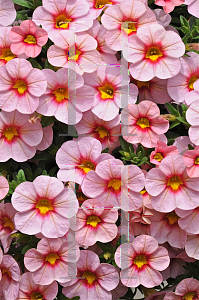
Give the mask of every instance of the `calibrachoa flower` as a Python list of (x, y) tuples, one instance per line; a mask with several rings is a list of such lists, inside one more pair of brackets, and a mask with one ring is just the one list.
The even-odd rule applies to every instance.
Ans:
[(176, 209), (177, 214), (181, 217), (178, 221), (179, 226), (189, 234), (199, 234), (199, 230), (198, 226), (199, 222), (199, 207), (196, 208), (191, 210), (186, 210)]
[(61, 148), (57, 151), (56, 158), (56, 163), (60, 169), (58, 172), (57, 177), (61, 180), (65, 182), (70, 180), (75, 182), (81, 184), (87, 173), (91, 171), (91, 170), (95, 170), (97, 164), (102, 161), (107, 159), (114, 158), (110, 154), (106, 153), (101, 154), (102, 150), (102, 146), (100, 142), (96, 139), (91, 137), (84, 137), (77, 141), (73, 140), (74, 141), (68, 141), (62, 144)]
[(188, 256), (191, 257), (195, 258), (195, 259), (199, 260), (199, 234), (195, 235), (196, 234), (188, 236), (185, 246), (185, 250)]
[(32, 274), (32, 278), (35, 283), (41, 285), (48, 285), (52, 283), (56, 280), (60, 283), (70, 281), (70, 272), (76, 271), (75, 262), (79, 259), (80, 253), (79, 248), (76, 243), (70, 240), (63, 242), (59, 238), (57, 239), (49, 238), (51, 239), (43, 238), (39, 242), (36, 249), (31, 249), (27, 251), (24, 258), (24, 262), (25, 266)]
[(10, 245), (12, 241), (11, 233), (15, 233), (16, 232), (14, 224), (14, 216), (16, 212), (17, 211), (13, 208), (12, 204), (8, 203), (5, 204), (3, 200), (0, 204), (0, 237), (1, 243), (3, 247), (4, 251), (4, 253), (7, 253), (9, 249)]
[(120, 145), (119, 138), (121, 132), (120, 127), (120, 118), (119, 113), (113, 120), (109, 121), (103, 121), (105, 120), (99, 118), (90, 110), (88, 111), (83, 113), (83, 116), (79, 123), (75, 125), (78, 135), (82, 135), (94, 137), (100, 141), (102, 145), (102, 149), (109, 148), (109, 152), (110, 152), (114, 149)]
[(77, 269), (77, 279), (73, 279), (69, 282), (61, 285), (65, 286), (62, 291), (64, 295), (71, 298), (75, 296), (80, 296), (80, 299), (94, 300), (99, 300), (104, 299), (111, 300), (112, 296), (111, 291), (118, 285), (119, 281), (119, 275), (115, 267), (109, 264), (103, 263), (100, 264), (99, 258), (97, 254), (89, 250), (80, 250), (80, 257), (76, 265)]
[(170, 1), (166, 0), (156, 0), (155, 3), (156, 5), (161, 6), (163, 7), (164, 11), (168, 14), (172, 11), (174, 10), (175, 6), (179, 6), (185, 2), (185, 0), (168, 0)]
[(40, 122), (33, 124), (29, 124), (28, 120), (31, 116), (22, 114), (15, 110), (16, 111), (8, 112), (0, 111), (0, 152), (1, 162), (7, 161), (11, 158), (16, 161), (21, 162), (26, 161), (34, 156), (36, 152), (35, 146), (41, 142), (43, 134), (42, 129)]
[(24, 59), (15, 58), (8, 62), (5, 66), (1, 66), (0, 71), (0, 83), (1, 87), (0, 96), (0, 108), (5, 111), (14, 111), (15, 109), (24, 114), (28, 114), (32, 113), (37, 109), (39, 102), (39, 97), (45, 92), (47, 84), (45, 77), (41, 71), (41, 70), (32, 67), (31, 63)]
[(76, 231), (75, 236), (76, 240), (78, 244), (84, 246), (82, 247), (94, 245), (98, 241), (105, 243), (112, 241), (117, 235), (118, 229), (115, 223), (118, 218), (118, 210), (113, 208), (114, 209), (107, 209), (102, 207), (101, 202), (95, 199), (89, 199), (84, 201), (81, 207), (74, 218), (74, 222), (70, 224), (71, 228)]
[(185, 299), (186, 300), (195, 300), (199, 299), (199, 281), (193, 278), (187, 278), (183, 280), (176, 286), (175, 292), (170, 292), (165, 295), (164, 300), (181, 300)]
[(125, 106), (125, 100), (128, 100), (128, 104), (135, 103), (137, 99), (138, 91), (137, 87), (133, 83), (128, 84), (129, 80), (130, 81), (129, 77), (123, 81), (121, 79), (121, 67), (122, 66), (118, 65), (113, 67), (100, 66), (96, 72), (92, 74), (84, 74), (85, 85), (86, 84), (90, 85), (94, 90), (95, 99), (93, 105), (91, 109), (94, 114), (105, 121), (109, 121), (113, 119), (117, 116), (119, 112), (119, 108)]
[(119, 4), (122, 0), (110, 0), (112, 1), (106, 0), (85, 0), (88, 2), (89, 6), (89, 12), (91, 15), (93, 19), (95, 19), (101, 14), (102, 10), (106, 7), (106, 8), (111, 5)]
[(194, 145), (199, 145), (199, 100), (195, 100), (190, 106), (186, 112), (186, 117), (187, 121), (191, 126), (188, 131), (189, 137), (192, 143), (196, 144)]
[(158, 247), (158, 243), (155, 238), (147, 235), (140, 235), (135, 238), (132, 243), (125, 243), (118, 247), (115, 253), (115, 259), (116, 263), (121, 269), (121, 280), (124, 285), (131, 287), (136, 287), (141, 284), (146, 287), (150, 288), (159, 285), (163, 279), (161, 275), (158, 271), (161, 271), (167, 268), (170, 262), (170, 261), (167, 249), (161, 246)]
[(199, 4), (199, 0), (185, 0), (184, 4), (185, 3), (187, 6), (188, 4), (188, 12), (192, 15), (198, 18), (199, 18), (199, 9), (198, 11)]
[(0, 264), (0, 268), (2, 277), (0, 283), (0, 293), (2, 293), (5, 298), (6, 299), (13, 300), (17, 299), (19, 289), (20, 271), (19, 265), (17, 263), (13, 257), (9, 255), (5, 255), (4, 254), (3, 259)]
[(178, 150), (176, 146), (167, 146), (167, 144), (161, 141), (158, 141), (154, 151), (151, 152), (150, 157), (150, 162), (158, 166), (160, 163), (165, 157), (178, 154)]
[(129, 37), (136, 34), (138, 29), (143, 26), (155, 23), (157, 23), (155, 15), (151, 9), (147, 8), (145, 4), (140, 1), (136, 0), (128, 0), (128, 2), (125, 0), (116, 5), (110, 6), (107, 8), (102, 16), (101, 21), (104, 27), (108, 30), (105, 36), (106, 44), (112, 49), (117, 51), (122, 49), (123, 43), (128, 40)]
[(4, 198), (7, 194), (9, 190), (9, 184), (7, 180), (4, 176), (0, 176), (0, 200)]
[(57, 33), (68, 30), (75, 32), (81, 32), (86, 30), (90, 28), (93, 23), (93, 19), (89, 13), (89, 7), (88, 3), (84, 0), (76, 0), (71, 2), (70, 0), (55, 0), (57, 1), (42, 0), (43, 6), (37, 7), (34, 11), (32, 19), (37, 25), (41, 25), (48, 33), (50, 39), (55, 42), (54, 38)]
[(161, 25), (166, 28), (168, 27), (172, 19), (170, 14), (168, 14), (162, 9), (154, 9), (153, 11), (155, 14), (156, 15), (157, 23)]
[(93, 37), (86, 33), (79, 33), (75, 34), (70, 31), (61, 32), (55, 36), (54, 41), (55, 45), (50, 46), (48, 50), (47, 55), (49, 61), (53, 66), (69, 68), (73, 69), (81, 75), (85, 72), (91, 73), (95, 71), (101, 63), (101, 57), (100, 53), (96, 50), (97, 46), (97, 41)]
[(137, 105), (138, 104), (130, 104), (125, 107), (122, 111), (121, 116), (121, 121), (123, 125), (122, 132), (123, 138), (130, 143), (134, 144), (135, 143), (140, 143), (144, 146), (148, 148), (156, 147), (157, 143), (159, 139), (159, 135), (165, 133), (169, 128), (169, 121), (165, 120), (164, 118), (160, 116), (160, 111), (158, 106), (154, 103), (146, 100), (141, 102)]
[(7, 64), (6, 63), (14, 58), (16, 58), (16, 55), (12, 53), (11, 48), (10, 50), (11, 40), (9, 38), (9, 33), (12, 28), (13, 27), (0, 27), (0, 66), (3, 65)]
[(136, 79), (142, 81), (146, 81), (150, 80), (155, 77), (162, 79), (170, 78), (178, 74), (181, 68), (181, 63), (179, 59), (185, 52), (185, 46), (182, 40), (178, 34), (172, 31), (166, 31), (162, 25), (156, 24), (153, 24), (139, 28), (136, 35), (130, 36), (128, 42), (124, 45), (123, 52), (124, 58), (128, 61), (133, 63), (129, 69), (132, 76)]
[(15, 225), (17, 229), (26, 234), (33, 235), (41, 232), (45, 237), (54, 238), (60, 237), (66, 234), (69, 228), (69, 220), (67, 219), (74, 216), (78, 209), (78, 202), (75, 194), (73, 190), (67, 187), (65, 189), (62, 182), (57, 178), (41, 175), (36, 178), (33, 182), (24, 182), (17, 186), (12, 196), (11, 200), (14, 207), (18, 212), (16, 214), (14, 218)]
[(187, 52), (188, 57), (184, 57), (180, 58), (180, 59), (182, 66), (180, 71), (177, 75), (173, 77), (168, 80), (168, 92), (172, 99), (179, 103), (185, 101), (188, 105), (199, 98), (199, 90), (198, 92), (194, 90), (194, 85), (193, 85), (199, 78), (199, 54), (198, 54), (194, 52)]
[(125, 211), (132, 211), (136, 209), (141, 207), (143, 198), (140, 192), (144, 186), (144, 175), (140, 168), (134, 165), (124, 166), (121, 160), (115, 159), (108, 159), (97, 164), (95, 171), (90, 171), (86, 176), (82, 184), (82, 190), (85, 195), (92, 198), (95, 198), (100, 201), (103, 207), (115, 207), (123, 209)]
[(188, 136), (179, 136), (181, 137), (177, 137), (174, 142), (173, 145), (174, 146), (176, 146), (178, 150), (179, 153), (178, 154), (182, 155), (187, 151), (189, 150), (188, 145), (190, 144), (193, 148), (194, 146), (194, 144), (193, 144)]
[(18, 299), (19, 300), (44, 300), (42, 299), (49, 300), (53, 300), (56, 296), (58, 292), (58, 285), (56, 281), (49, 285), (48, 286), (44, 285), (37, 284), (33, 281), (31, 272), (27, 272), (23, 274), (22, 273), (20, 280)]
[(45, 93), (40, 97), (39, 104), (37, 111), (39, 113), (46, 116), (55, 116), (55, 118), (61, 122), (68, 124), (75, 124), (81, 120), (82, 116), (82, 112), (89, 110), (92, 106), (94, 101), (93, 90), (90, 86), (84, 85), (84, 81), (81, 75), (77, 74), (74, 70), (69, 70), (64, 68), (60, 68), (56, 73), (53, 70), (47, 69), (42, 70), (43, 73), (47, 81), (47, 89)]
[(42, 128), (43, 132), (43, 137), (40, 143), (36, 146), (36, 150), (42, 151), (46, 149), (52, 144), (53, 138), (53, 130), (52, 128), (53, 124), (50, 125)]
[(173, 155), (167, 157), (162, 160), (158, 168), (154, 168), (150, 170), (146, 176), (146, 181), (145, 186), (148, 193), (152, 196), (151, 203), (155, 210), (162, 212), (172, 212), (175, 208), (179, 208), (184, 210), (188, 210), (196, 208), (199, 204), (199, 184), (198, 178), (191, 178), (187, 175), (186, 170), (186, 166), (183, 161), (183, 157), (180, 155)]
[(199, 146), (198, 146), (193, 150), (188, 150), (188, 151), (184, 153), (183, 158), (184, 162), (187, 167), (187, 169), (186, 170), (189, 177), (199, 177)]
[(8, 0), (4, 1), (5, 0), (0, 0), (0, 25), (3, 26), (7, 26), (11, 24), (15, 20), (16, 16), (16, 11), (14, 7), (14, 4), (12, 0)]
[(48, 34), (44, 29), (40, 28), (37, 27), (35, 23), (31, 20), (25, 20), (19, 25), (21, 26), (13, 26), (9, 34), (9, 37), (12, 43), (11, 44), (11, 51), (15, 54), (17, 55), (25, 53), (28, 57), (33, 57), (33, 58), (39, 55), (42, 49), (42, 46), (46, 44), (48, 40)]

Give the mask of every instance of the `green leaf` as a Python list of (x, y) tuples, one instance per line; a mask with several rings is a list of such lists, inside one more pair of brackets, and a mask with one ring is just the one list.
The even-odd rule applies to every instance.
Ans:
[(194, 150), (194, 147), (192, 145), (188, 144), (189, 151), (190, 150)]
[(171, 129), (179, 125), (181, 123), (177, 120), (173, 122), (169, 128), (170, 129)]
[(108, 153), (109, 149), (110, 148), (105, 148), (104, 151), (103, 149), (101, 153)]
[(190, 32), (186, 34), (182, 39), (182, 40), (184, 43), (185, 45), (187, 43), (190, 36)]
[(21, 254), (25, 254), (28, 250), (32, 248), (33, 247), (29, 244), (28, 244), (22, 249)]
[(45, 170), (43, 170), (42, 175), (48, 175), (47, 171)]
[(184, 104), (182, 104), (181, 107), (182, 107), (182, 111), (185, 112), (187, 111), (188, 107)]
[(189, 128), (190, 126), (190, 125), (186, 120), (184, 117), (177, 117), (177, 120), (184, 124), (186, 124)]
[(28, 19), (28, 15), (24, 13), (21, 13), (21, 11), (19, 12), (17, 12), (16, 21), (20, 20), (24, 21), (22, 20), (27, 20)]
[(43, 128), (49, 126), (54, 123), (55, 119), (52, 115), (52, 117), (42, 116), (41, 120), (41, 124)]
[(171, 114), (178, 117), (179, 115), (180, 117), (180, 115), (177, 109), (176, 109), (169, 103), (165, 103), (165, 104), (167, 108)]
[(17, 4), (23, 7), (34, 9), (34, 7), (33, 3), (29, 2), (30, 1), (20, 0), (12, 0), (14, 4)]
[(186, 18), (181, 15), (180, 16), (181, 27), (185, 30), (186, 30), (186, 32), (182, 31), (185, 33), (188, 33), (190, 31), (190, 27), (189, 23)]
[(17, 179), (19, 183), (26, 182), (26, 180), (24, 172), (21, 168), (18, 172), (17, 177)]
[(33, 68), (37, 68), (41, 70), (43, 69), (41, 65), (34, 59), (33, 58), (29, 58), (30, 63), (32, 64)]

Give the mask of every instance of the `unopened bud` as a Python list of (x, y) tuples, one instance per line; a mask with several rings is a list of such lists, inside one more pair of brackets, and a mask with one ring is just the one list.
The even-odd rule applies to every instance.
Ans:
[(165, 114), (160, 116), (167, 120), (173, 122), (177, 119), (177, 117), (173, 115), (169, 114)]
[(111, 253), (108, 252), (103, 255), (106, 260), (107, 260), (111, 257)]

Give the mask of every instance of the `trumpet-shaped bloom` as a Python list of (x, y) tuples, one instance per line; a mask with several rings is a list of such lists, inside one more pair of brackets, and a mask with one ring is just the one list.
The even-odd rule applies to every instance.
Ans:
[(198, 54), (194, 52), (188, 52), (186, 53), (190, 56), (188, 57), (184, 57), (180, 58), (182, 66), (180, 71), (177, 75), (173, 77), (168, 80), (168, 92), (172, 99), (179, 103), (185, 101), (189, 106), (195, 99), (196, 101), (199, 97), (199, 91), (195, 90), (194, 88), (194, 84), (199, 78), (199, 54)]
[(189, 132), (189, 137), (192, 143), (196, 144), (194, 145), (199, 145), (199, 100), (195, 100), (190, 106), (186, 112), (186, 117), (187, 121), (191, 126), (189, 129), (188, 134)]
[(77, 278), (72, 280), (65, 284), (61, 284), (65, 286), (62, 291), (64, 295), (71, 298), (75, 296), (80, 296), (80, 298), (90, 300), (94, 300), (92, 299), (99, 300), (104, 299), (111, 300), (112, 296), (111, 291), (116, 288), (119, 282), (119, 275), (115, 267), (109, 264), (103, 263), (100, 264), (99, 258), (97, 254), (89, 250), (80, 250), (80, 257), (76, 265), (77, 267)]
[(121, 130), (120, 129), (120, 120), (119, 113), (113, 120), (109, 121), (103, 121), (105, 120), (99, 118), (90, 110), (84, 113), (83, 112), (83, 116), (79, 123), (75, 125), (78, 135), (90, 136), (95, 138), (99, 140), (100, 141), (102, 145), (102, 149), (109, 148), (109, 152), (110, 152), (114, 149), (120, 145), (119, 138)]
[(156, 147), (159, 139), (159, 135), (165, 133), (169, 128), (169, 121), (165, 120), (164, 118), (160, 116), (160, 111), (158, 106), (154, 103), (148, 100), (140, 102), (137, 106), (137, 104), (130, 104), (126, 106), (123, 110), (121, 114), (121, 121), (123, 125), (122, 132), (123, 138), (128, 142), (133, 144), (136, 143), (141, 143), (145, 147), (151, 148)]
[(133, 63), (129, 69), (132, 76), (136, 79), (142, 81), (148, 81), (155, 77), (162, 79), (170, 78), (178, 74), (181, 68), (181, 63), (179, 59), (185, 52), (185, 46), (182, 40), (178, 34), (172, 31), (166, 31), (162, 25), (156, 24), (152, 24), (137, 29), (137, 34), (129, 37), (128, 43), (124, 44), (123, 51), (124, 58), (128, 61)]
[(74, 216), (78, 209), (78, 202), (75, 194), (73, 190), (64, 186), (62, 182), (56, 178), (43, 175), (36, 178), (33, 182), (24, 182), (17, 186), (12, 196), (11, 200), (14, 207), (18, 212), (16, 214), (14, 218), (15, 225), (17, 229), (26, 234), (33, 235), (41, 232), (45, 237), (54, 238), (60, 237), (66, 234), (69, 229), (69, 220), (67, 219)]
[(122, 49), (124, 43), (128, 41), (128, 38), (132, 35), (136, 35), (138, 28), (142, 27), (146, 25), (157, 23), (155, 15), (151, 9), (147, 8), (145, 4), (140, 1), (136, 0), (128, 0), (128, 2), (124, 1), (120, 2), (120, 4), (108, 7), (105, 11), (101, 19), (102, 25), (108, 30), (105, 36), (106, 44), (112, 49), (117, 51)]
[(56, 296), (58, 292), (58, 286), (57, 282), (54, 281), (53, 283), (47, 286), (42, 285), (38, 284), (35, 283), (32, 278), (32, 274), (31, 272), (27, 272), (23, 274), (22, 273), (20, 280), (18, 299), (19, 300), (38, 300), (42, 299), (49, 300), (53, 300)]
[(84, 201), (81, 207), (78, 211), (74, 219), (74, 222), (69, 226), (76, 231), (75, 236), (77, 243), (83, 247), (88, 246), (92, 246), (98, 241), (105, 243), (112, 241), (117, 235), (118, 229), (115, 223), (118, 218), (118, 210), (113, 208), (114, 209), (107, 209), (102, 207), (101, 202), (95, 199), (89, 199)]
[(146, 287), (150, 288), (160, 284), (163, 279), (161, 275), (158, 271), (161, 271), (167, 268), (170, 262), (170, 261), (167, 249), (162, 246), (158, 247), (158, 243), (155, 238), (148, 235), (140, 235), (135, 238), (132, 243), (125, 243), (118, 247), (115, 253), (115, 260), (117, 265), (122, 269), (121, 274), (121, 280), (123, 284), (129, 287), (136, 287), (141, 284)]
[(0, 200), (4, 198), (7, 194), (9, 190), (9, 184), (7, 180), (4, 176), (0, 176)]
[(105, 121), (109, 121), (115, 118), (118, 114), (120, 107), (124, 107), (125, 100), (129, 99), (127, 103), (132, 104), (130, 103), (135, 103), (137, 99), (138, 91), (137, 87), (133, 83), (127, 84), (130, 80), (128, 75), (121, 80), (121, 67), (119, 64), (118, 66), (110, 67), (103, 66), (99, 67), (95, 73), (91, 74), (84, 74), (85, 83), (93, 87), (94, 91), (95, 98), (93, 106), (91, 109), (94, 114)]
[(188, 136), (179, 136), (181, 137), (177, 137), (174, 142), (173, 145), (177, 147), (179, 153), (177, 154), (182, 155), (185, 153), (185, 152), (189, 150), (188, 145), (190, 144), (193, 148), (194, 146), (194, 144), (193, 144)]
[(192, 15), (198, 18), (199, 18), (199, 13), (198, 8), (199, 4), (199, 0), (185, 0), (185, 2), (184, 3), (188, 5), (188, 12)]
[(187, 210), (185, 211), (180, 209), (176, 209), (177, 214), (181, 217), (178, 221), (178, 223), (180, 227), (181, 228), (189, 234), (199, 234), (198, 221), (199, 223), (199, 207), (196, 208), (191, 210)]
[(197, 146), (194, 150), (190, 150), (184, 153), (183, 158), (184, 162), (187, 167), (187, 169), (186, 170), (189, 177), (199, 177), (199, 146)]
[(151, 152), (150, 157), (150, 162), (156, 165), (156, 166), (160, 165), (161, 162), (165, 157), (178, 154), (178, 150), (176, 146), (167, 146), (167, 144), (161, 141), (158, 141), (154, 151)]
[(16, 17), (16, 11), (14, 7), (14, 4), (12, 0), (8, 0), (4, 1), (5, 0), (0, 0), (0, 25), (3, 26), (7, 26), (11, 24), (12, 24)]
[(55, 118), (61, 122), (68, 124), (75, 124), (81, 120), (82, 116), (82, 112), (89, 110), (92, 106), (94, 101), (93, 90), (90, 86), (84, 85), (84, 81), (81, 75), (77, 74), (74, 70), (69, 70), (64, 68), (60, 68), (56, 73), (53, 70), (45, 69), (42, 71), (47, 81), (47, 88), (45, 93), (40, 97), (39, 104), (37, 111), (39, 113), (46, 116), (55, 116)]
[(145, 186), (148, 193), (152, 196), (151, 203), (155, 210), (162, 212), (172, 212), (175, 208), (179, 208), (184, 210), (188, 210), (196, 208), (199, 204), (199, 184), (198, 178), (191, 178), (187, 175), (186, 170), (186, 166), (183, 161), (183, 157), (180, 155), (173, 155), (167, 157), (162, 160), (158, 168), (154, 168), (149, 171), (146, 177), (146, 182)]
[(12, 28), (13, 27), (0, 27), (0, 66), (3, 65), (5, 65), (8, 61), (12, 60), (12, 59), (17, 57), (14, 53), (13, 54), (10, 48), (11, 42), (11, 40), (9, 38), (9, 33)]
[(53, 124), (50, 125), (46, 127), (42, 128), (43, 132), (43, 137), (41, 141), (36, 147), (37, 150), (42, 151), (46, 149), (52, 144), (53, 138), (53, 130), (52, 128)]
[(32, 67), (31, 63), (24, 59), (15, 58), (9, 61), (5, 66), (1, 66), (0, 71), (0, 83), (1, 87), (0, 96), (0, 108), (5, 111), (14, 111), (15, 109), (24, 114), (30, 114), (34, 112), (37, 108), (39, 103), (39, 97), (45, 92), (47, 84), (45, 77), (41, 71), (41, 70)]
[(31, 158), (35, 155), (36, 151), (35, 146), (41, 142), (43, 134), (42, 129), (40, 122), (36, 122), (35, 124), (30, 124), (28, 121), (31, 115), (26, 115), (22, 114), (15, 110), (16, 111), (8, 112), (0, 111), (0, 152), (1, 162), (9, 160), (11, 158), (18, 162), (22, 162), (27, 160)]
[(90, 28), (93, 23), (93, 19), (89, 13), (89, 7), (88, 3), (84, 0), (78, 0), (74, 1), (68, 0), (59, 0), (55, 2), (54, 0), (42, 0), (43, 5), (36, 8), (33, 14), (32, 20), (39, 26), (40, 24), (47, 31), (50, 39), (54, 42), (54, 39), (57, 33), (64, 31), (82, 32)]
[(176, 286), (175, 293), (174, 292), (170, 292), (165, 295), (164, 300), (176, 300), (187, 299), (185, 300), (199, 299), (199, 281), (193, 278), (188, 278), (184, 279)]
[(185, 250), (188, 256), (198, 260), (199, 258), (199, 234), (195, 235), (196, 234), (188, 236), (185, 246)]
[(48, 50), (47, 55), (49, 61), (53, 66), (69, 68), (73, 69), (81, 75), (85, 72), (91, 73), (95, 71), (101, 63), (101, 57), (100, 53), (96, 50), (97, 46), (97, 41), (93, 37), (86, 33), (79, 33), (75, 34), (70, 31), (61, 32), (55, 36), (54, 41), (55, 45), (50, 46)]
[(48, 34), (44, 29), (40, 28), (37, 27), (35, 23), (31, 20), (25, 20), (19, 25), (21, 26), (13, 26), (9, 34), (9, 37), (12, 43), (11, 44), (11, 51), (15, 54), (17, 55), (25, 53), (28, 57), (33, 57), (33, 58), (39, 55), (42, 49), (42, 46), (46, 44), (48, 39)]
[(97, 164), (102, 161), (113, 157), (110, 154), (106, 153), (101, 154), (102, 148), (101, 142), (94, 138), (90, 137), (84, 137), (77, 141), (73, 140), (74, 141), (68, 141), (62, 144), (61, 148), (57, 151), (56, 158), (56, 162), (60, 169), (57, 175), (59, 179), (65, 182), (70, 180), (75, 182), (81, 184), (87, 173), (91, 171), (91, 170), (95, 170)]
[(110, 0), (112, 1), (106, 0), (85, 0), (88, 2), (89, 6), (89, 12), (91, 15), (93, 19), (95, 19), (100, 15), (102, 11), (106, 9), (108, 6), (113, 5), (119, 4), (122, 0)]
[(166, 0), (156, 0), (155, 3), (156, 5), (161, 6), (163, 7), (164, 11), (168, 14), (174, 10), (175, 6), (179, 6), (185, 2), (185, 0), (168, 0), (170, 1)]
[(61, 239), (45, 238), (42, 238), (39, 242), (36, 249), (31, 249), (26, 252), (24, 259), (24, 263), (26, 268), (32, 273), (32, 277), (33, 281), (37, 284), (44, 285), (48, 285), (52, 283), (56, 280), (60, 283), (70, 281), (70, 272), (74, 273), (75, 272), (74, 276), (76, 276), (76, 268), (75, 263), (79, 259), (80, 253), (79, 248), (75, 242), (70, 239), (66, 240), (62, 243)]
[(141, 207), (143, 198), (140, 192), (144, 186), (144, 175), (140, 168), (134, 165), (124, 166), (120, 160), (116, 159), (108, 159), (101, 162), (97, 165), (95, 170), (89, 172), (86, 176), (82, 184), (82, 190), (85, 195), (91, 198), (95, 198), (100, 201), (103, 207), (114, 207), (121, 208), (125, 211), (132, 211), (136, 209)]

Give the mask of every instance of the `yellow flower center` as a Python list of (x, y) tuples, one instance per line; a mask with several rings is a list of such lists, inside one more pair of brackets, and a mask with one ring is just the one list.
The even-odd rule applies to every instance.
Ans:
[(32, 35), (27, 35), (25, 39), (24, 40), (25, 43), (32, 44), (36, 44), (37, 43), (35, 37)]
[(46, 199), (42, 199), (36, 204), (35, 208), (38, 208), (39, 209), (41, 214), (45, 214), (49, 211), (54, 209), (53, 208), (50, 201)]
[(2, 269), (1, 271), (2, 275), (5, 274), (9, 277), (11, 278), (11, 273), (6, 269)]
[(147, 263), (145, 255), (139, 255), (134, 259), (133, 263), (136, 264), (137, 267), (140, 268), (144, 265), (148, 264)]
[(138, 88), (147, 87), (149, 90), (150, 84), (150, 82), (148, 81), (144, 82), (142, 81), (138, 81), (137, 79), (136, 84)]
[(53, 93), (55, 96), (57, 102), (60, 102), (65, 99), (66, 100), (68, 100), (68, 90), (64, 88), (57, 88)]
[(89, 225), (93, 226), (91, 227), (96, 227), (99, 222), (101, 222), (101, 219), (98, 217), (94, 215), (92, 215), (88, 217), (87, 220), (86, 224)]
[(68, 26), (70, 22), (72, 19), (67, 18), (65, 15), (58, 15), (60, 16), (56, 17), (56, 23), (55, 27), (57, 28), (61, 28), (64, 29), (68, 28)]
[(107, 129), (103, 127), (99, 127), (94, 131), (97, 131), (101, 139), (102, 138), (109, 136), (109, 133)]
[(95, 8), (99, 9), (98, 8), (100, 9), (102, 8), (107, 4), (111, 4), (113, 3), (107, 0), (96, 0), (95, 3)]
[(193, 90), (194, 89), (193, 85), (195, 82), (196, 81), (199, 79), (199, 77), (195, 75), (193, 76), (191, 76), (190, 80), (189, 78), (188, 86), (190, 90)]
[(189, 292), (185, 294), (182, 298), (182, 299), (189, 300), (193, 300), (194, 296), (196, 296), (196, 293), (194, 292)]
[(167, 184), (167, 186), (171, 186), (171, 187), (174, 191), (178, 190), (179, 186), (182, 185), (183, 185), (183, 183), (181, 179), (177, 176), (176, 176), (169, 178)]
[(77, 167), (81, 169), (87, 174), (89, 171), (94, 170), (95, 170), (95, 166), (92, 162), (88, 161), (87, 162), (86, 160), (82, 162), (81, 165), (80, 165)]
[(7, 62), (11, 60), (17, 56), (15, 55), (14, 55), (10, 49), (11, 48), (5, 48), (7, 49), (2, 49), (2, 50), (1, 54), (0, 59), (5, 60)]
[(14, 226), (13, 223), (10, 218), (9, 218), (5, 216), (5, 217), (2, 218), (3, 223), (3, 227), (6, 228), (10, 228), (11, 232), (12, 231), (14, 230)]
[(139, 119), (136, 124), (138, 125), (143, 129), (149, 127), (150, 127), (149, 120), (146, 118), (139, 118)]
[(157, 152), (154, 156), (154, 160), (155, 159), (158, 161), (160, 161), (164, 158), (162, 153)]
[(4, 135), (5, 137), (8, 141), (10, 141), (15, 137), (13, 136), (18, 136), (18, 133), (15, 127), (9, 127), (5, 129), (3, 133), (3, 137)]
[(123, 29), (128, 35), (132, 33), (132, 32), (136, 32), (137, 30), (136, 26), (137, 22), (131, 21), (126, 21), (122, 23), (121, 29)]
[(196, 158), (194, 163), (198, 165), (199, 165), (199, 157)]
[(106, 83), (107, 84), (102, 85), (104, 86), (98, 87), (98, 91), (99, 89), (101, 93), (101, 98), (104, 99), (113, 99), (114, 90), (112, 86), (111, 85)]
[(170, 212), (170, 213), (166, 215), (166, 217), (171, 225), (172, 225), (178, 221), (179, 217), (174, 211), (172, 212)]
[(108, 188), (111, 187), (115, 190), (119, 190), (121, 186), (121, 180), (115, 179), (111, 179), (113, 180), (110, 180), (108, 184)]
[(34, 300), (44, 300), (43, 295), (41, 293), (35, 292), (31, 295), (31, 298), (29, 299)]
[(45, 257), (45, 261), (49, 262), (51, 265), (55, 264), (56, 261), (60, 259), (60, 257), (55, 253), (51, 253), (49, 254)]
[(163, 55), (159, 48), (157, 47), (150, 47), (147, 51), (145, 58), (147, 58), (151, 60), (152, 61), (156, 61), (158, 58), (163, 56)]
[(20, 94), (22, 94), (27, 90), (27, 86), (25, 82), (22, 80), (17, 80), (14, 86), (12, 87), (15, 89), (17, 89)]
[(97, 278), (96, 275), (89, 271), (85, 271), (82, 276), (82, 277), (86, 277), (84, 278), (86, 279), (88, 284), (92, 284)]
[(81, 53), (81, 51), (77, 50), (79, 49), (73, 48), (69, 50), (68, 53), (68, 60), (73, 60), (77, 61), (79, 57), (79, 56)]
[(140, 192), (142, 195), (146, 193), (146, 189), (141, 190)]

